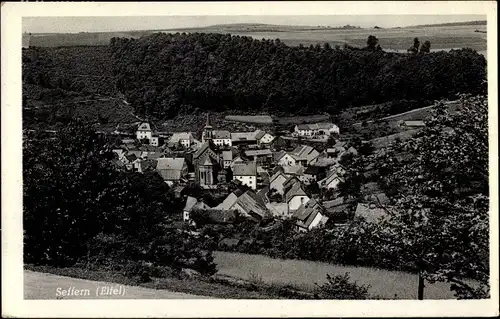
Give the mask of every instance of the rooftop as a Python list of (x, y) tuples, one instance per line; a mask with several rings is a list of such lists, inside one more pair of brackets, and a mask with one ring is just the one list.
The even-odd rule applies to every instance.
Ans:
[(242, 163), (234, 164), (233, 167), (233, 176), (256, 176), (257, 174), (257, 167), (255, 162), (249, 162), (247, 163)]

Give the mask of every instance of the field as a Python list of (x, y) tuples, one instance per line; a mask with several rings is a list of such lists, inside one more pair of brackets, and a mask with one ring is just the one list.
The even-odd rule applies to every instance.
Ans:
[(273, 120), (271, 116), (264, 115), (244, 116), (229, 115), (224, 118), (228, 121), (240, 122), (245, 123), (266, 124), (272, 124)]
[(286, 125), (290, 125), (306, 123), (312, 123), (330, 121), (330, 115), (319, 115), (295, 116), (277, 117), (265, 115), (229, 115), (225, 117), (226, 122), (227, 121), (256, 124), (269, 124)]
[[(265, 283), (288, 284), (307, 290), (315, 289), (316, 285), (326, 282), (326, 274), (343, 274), (349, 271), (351, 279), (359, 284), (370, 285), (369, 293), (373, 296), (377, 296), (381, 298), (402, 299), (416, 299), (418, 281), (417, 275), (395, 271), (390, 271), (371, 268), (341, 266), (318, 262), (295, 260), (287, 260), (273, 259), (265, 256), (223, 252), (214, 252), (215, 260), (220, 274), (244, 279), (261, 280)], [(446, 283), (431, 284), (427, 283), (424, 293), (424, 299), (454, 299), (453, 295)]]
[(171, 30), (145, 31), (115, 32), (64, 34), (46, 34), (42, 35), (32, 34), (31, 45), (44, 46), (91, 45), (107, 45), (112, 37), (138, 37), (159, 31), (172, 33), (181, 32), (226, 33), (243, 36), (248, 36), (258, 39), (274, 39), (278, 38), (285, 44), (295, 46), (302, 44), (306, 46), (328, 43), (332, 46), (347, 44), (360, 47), (366, 45), (366, 40), (369, 35), (373, 35), (379, 38), (379, 42), (383, 49), (404, 52), (413, 42), (413, 38), (418, 37), (422, 43), (427, 40), (431, 42), (431, 50), (438, 50), (468, 47), (486, 54), (486, 33), (476, 31), (486, 31), (486, 25), (443, 26), (433, 27), (413, 27), (382, 29), (367, 28), (363, 29), (342, 29), (312, 28), (308, 29), (291, 26), (271, 27), (265, 25), (259, 28), (254, 27), (246, 28), (222, 25), (209, 27)]

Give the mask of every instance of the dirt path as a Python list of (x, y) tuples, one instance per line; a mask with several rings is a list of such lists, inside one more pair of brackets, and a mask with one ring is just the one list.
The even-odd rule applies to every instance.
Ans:
[(200, 296), (164, 290), (159, 290), (97, 281), (93, 281), (42, 273), (24, 270), (24, 299), (197, 299), (210, 298), (205, 296)]

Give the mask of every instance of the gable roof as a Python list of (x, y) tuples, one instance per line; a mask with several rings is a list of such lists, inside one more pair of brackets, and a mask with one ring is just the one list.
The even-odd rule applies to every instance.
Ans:
[(136, 155), (132, 153), (133, 154), (129, 154), (125, 155), (125, 158), (130, 162), (132, 162), (136, 160), (137, 158), (137, 156)]
[(233, 159), (233, 151), (231, 150), (227, 150), (222, 152), (222, 156), (224, 161), (232, 161)]
[(199, 201), (195, 198), (190, 196), (188, 196), (186, 200), (186, 205), (185, 203), (184, 211), (190, 212), (197, 203)]
[(255, 135), (256, 137), (256, 132), (233, 132), (235, 133), (231, 133), (231, 140), (234, 141), (238, 142), (239, 141), (254, 141), (256, 140)]
[(287, 179), (283, 172), (282, 171), (278, 171), (272, 175), (269, 181), (271, 183), (279, 177), (279, 176), (283, 176), (285, 178), (285, 182)]
[(233, 166), (233, 176), (256, 176), (257, 174), (257, 167), (255, 162), (250, 162), (246, 163), (238, 163)]
[(151, 131), (151, 128), (149, 123), (148, 122), (144, 122), (140, 124), (137, 130), (140, 131)]
[(318, 151), (317, 151), (312, 147), (308, 145), (299, 145), (289, 154), (292, 155), (297, 160), (304, 160), (311, 161), (317, 157), (318, 157), (319, 153)]
[(275, 161), (279, 161), (286, 153), (287, 155), (287, 152), (283, 150), (280, 151), (273, 154), (275, 155), (273, 156)]
[(286, 189), (289, 187), (290, 187), (296, 183), (298, 183), (300, 182), (298, 178), (294, 176), (290, 176), (285, 180), (283, 184), (283, 188)]
[(254, 197), (256, 197), (255, 193), (249, 190), (239, 197), (236, 202), (248, 215), (256, 214), (263, 218), (267, 215), (266, 207), (257, 201)]
[(257, 130), (255, 133), (255, 139), (259, 140), (263, 137), (265, 136), (266, 132), (261, 130)]
[[(302, 205), (294, 212), (292, 216), (298, 220), (297, 223), (300, 226), (308, 229), (318, 214), (322, 214), (324, 211), (323, 207), (314, 199), (310, 199), (309, 201)], [(326, 216), (323, 218), (327, 218)]]
[(317, 175), (321, 173), (323, 169), (321, 167), (315, 166), (309, 166), (305, 169), (304, 174), (311, 175)]
[(272, 151), (268, 149), (263, 149), (259, 150), (246, 150), (245, 153), (246, 156), (267, 156), (272, 155)]
[(284, 166), (283, 167), (282, 165), (284, 174), (289, 175), (302, 175), (304, 172), (304, 167), (300, 166), (296, 166), (292, 165), (293, 166), (287, 165)]
[(300, 183), (295, 183), (295, 185), (294, 183), (288, 192), (287, 192), (285, 196), (287, 204), (293, 197), (298, 196), (307, 196)]
[(212, 149), (211, 146), (210, 142), (206, 141), (200, 147), (193, 155), (193, 159), (195, 159), (199, 157), (208, 149)]
[(214, 130), (213, 133), (213, 138), (216, 139), (231, 139), (231, 133), (229, 131), (223, 130)]
[(190, 132), (175, 132), (177, 133), (173, 133), (169, 140), (170, 145), (171, 144), (173, 143), (177, 143), (181, 140), (188, 140), (192, 141), (193, 139), (192, 133)]
[(337, 179), (341, 182), (344, 182), (344, 179), (340, 176), (339, 176), (335, 170), (331, 170), (328, 174), (327, 177), (320, 181), (318, 182), (324, 185), (328, 185), (336, 179)]
[(225, 200), (214, 208), (218, 209), (227, 210), (231, 209), (231, 208), (237, 200), (238, 198), (238, 196), (233, 192), (234, 193), (231, 193), (224, 199)]
[(159, 158), (156, 160), (157, 162), (156, 170), (182, 170), (185, 164), (185, 158), (181, 157), (177, 157), (175, 158), (171, 157), (167, 157), (165, 158)]

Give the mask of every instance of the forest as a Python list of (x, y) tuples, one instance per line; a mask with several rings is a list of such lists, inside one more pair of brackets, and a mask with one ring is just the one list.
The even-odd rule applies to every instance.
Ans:
[(267, 39), (257, 40), (249, 37), (218, 34), (191, 33), (173, 34), (157, 33), (140, 39), (112, 38), (110, 44), (113, 76), (116, 76), (118, 90), (123, 93), (135, 109), (136, 113), (157, 118), (171, 118), (178, 114), (189, 114), (204, 110), (219, 112), (229, 110), (242, 113), (303, 114), (316, 113), (320, 110), (329, 113), (335, 113), (351, 107), (402, 100), (419, 101), (432, 101), (444, 98), (453, 99), (460, 93), (482, 94), (486, 92), (486, 59), (472, 49), (453, 50), (449, 52), (390, 53), (377, 46), (375, 37), (369, 36), (366, 48), (347, 47), (343, 48), (326, 45), (289, 47), (280, 41)]

